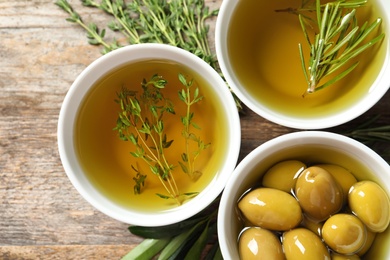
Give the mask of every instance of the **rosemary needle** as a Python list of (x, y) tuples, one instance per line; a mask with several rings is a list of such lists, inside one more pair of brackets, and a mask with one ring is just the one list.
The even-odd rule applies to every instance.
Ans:
[[(310, 1), (303, 1), (300, 9), (294, 10), (290, 8), (286, 10), (292, 13), (298, 14), (300, 24), (307, 42), (310, 48), (310, 55), (307, 65), (304, 55), (301, 44), (299, 44), (299, 52), (301, 60), (301, 64), (307, 84), (307, 88), (303, 96), (310, 94), (327, 87), (333, 84), (346, 76), (357, 67), (359, 62), (357, 61), (350, 64), (353, 58), (357, 56), (383, 39), (384, 32), (368, 40), (368, 36), (375, 32), (380, 25), (382, 20), (378, 18), (370, 24), (366, 22), (359, 26), (356, 15), (357, 8), (364, 6), (368, 0), (340, 0), (321, 4), (320, 0), (316, 0), (314, 8), (309, 6)], [(318, 30), (314, 35), (314, 39), (310, 37), (309, 28), (313, 27), (313, 22)], [(316, 14), (316, 19), (311, 19), (306, 12), (313, 12), (314, 10)], [(322, 82), (326, 76), (331, 76), (327, 81)]]

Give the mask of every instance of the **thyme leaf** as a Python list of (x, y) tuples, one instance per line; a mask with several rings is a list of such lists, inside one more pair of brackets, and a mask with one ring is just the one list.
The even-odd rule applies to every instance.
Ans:
[[(179, 206), (184, 200), (196, 196), (199, 192), (191, 192), (181, 193), (174, 177), (173, 170), (177, 167), (169, 162), (166, 155), (166, 150), (170, 148), (174, 140), (168, 140), (164, 122), (165, 114), (170, 114), (175, 115), (175, 111), (173, 102), (164, 96), (162, 90), (166, 88), (167, 81), (156, 73), (148, 80), (144, 79), (141, 84), (143, 92), (139, 94), (124, 88), (117, 95), (116, 103), (119, 104), (120, 110), (116, 124), (113, 130), (117, 131), (120, 139), (124, 141), (130, 141), (136, 149), (130, 152), (132, 156), (145, 162), (148, 166), (151, 173), (157, 177), (167, 194), (155, 194), (164, 199), (174, 199)], [(190, 89), (193, 85), (193, 80), (187, 81), (183, 75), (179, 73), (179, 80), (186, 88), (179, 92), (179, 99), (186, 103), (186, 114), (179, 119), (185, 125), (182, 134), (185, 140), (185, 160), (179, 163), (183, 171), (190, 176), (192, 180), (196, 181), (201, 175), (200, 171), (194, 170), (195, 161), (201, 152), (207, 148), (210, 144), (206, 144), (189, 129), (195, 124), (193, 121), (194, 113), (192, 110), (192, 106), (201, 101), (204, 97), (199, 94), (199, 89), (196, 88), (193, 95)], [(147, 174), (143, 173), (137, 163), (137, 167), (131, 166), (137, 175), (132, 179), (135, 181), (134, 190), (134, 194), (140, 194), (142, 189), (145, 185)], [(194, 141), (198, 144), (197, 150), (192, 153), (189, 142)]]
[(109, 43), (104, 40), (105, 35), (106, 31), (104, 29), (100, 31), (96, 24), (92, 23), (86, 24), (82, 19), (78, 13), (74, 10), (67, 0), (58, 0), (54, 3), (61, 8), (70, 15), (66, 20), (69, 22), (75, 23), (82, 27), (87, 33), (88, 43), (92, 45), (103, 45), (103, 53), (107, 53), (120, 47), (117, 41)]
[(147, 175), (142, 174), (138, 163), (137, 162), (137, 167), (132, 166), (132, 168), (136, 173), (136, 175), (133, 179), (135, 183), (134, 188), (134, 194), (140, 194), (141, 192), (141, 188), (144, 187), (146, 178), (147, 178)]
[[(182, 84), (185, 88), (178, 92), (179, 97), (186, 105), (186, 114), (181, 117), (181, 121), (184, 127), (182, 131), (182, 135), (185, 140), (185, 152), (181, 156), (182, 162), (178, 161), (183, 171), (184, 172), (189, 175), (192, 180), (196, 181), (202, 175), (202, 171), (195, 170), (194, 165), (195, 162), (201, 152), (209, 147), (211, 145), (205, 143), (190, 129), (193, 128), (200, 130), (200, 127), (193, 121), (194, 113), (190, 111), (192, 106), (201, 101), (204, 97), (199, 95), (199, 89), (196, 87), (192, 95), (190, 90), (193, 85), (193, 80), (188, 81), (183, 74), (179, 74), (179, 79)], [(197, 146), (197, 149), (191, 153), (190, 150), (190, 143), (191, 141), (195, 142)]]
[[(120, 33), (125, 37), (128, 44), (134, 44), (150, 42), (163, 43), (179, 47), (187, 50), (195, 54), (207, 62), (214, 68), (218, 68), (217, 61), (215, 55), (211, 52), (207, 36), (209, 28), (206, 23), (207, 19), (214, 17), (218, 14), (218, 10), (214, 10), (210, 11), (205, 5), (203, 0), (136, 0), (126, 2), (122, 0), (103, 0), (99, 2), (92, 0), (81, 0), (82, 4), (87, 7), (100, 9), (114, 18), (108, 23), (107, 27), (112, 30)], [(70, 15), (67, 21), (79, 24), (83, 28), (87, 31), (87, 36), (91, 44), (104, 46), (103, 53), (106, 53), (115, 49), (121, 47), (118, 42), (108, 43), (104, 40), (105, 33), (105, 29), (100, 32), (95, 23), (91, 23), (93, 28), (89, 28), (83, 21), (78, 13), (74, 10), (67, 0), (58, 0), (54, 3)]]
[[(54, 3), (69, 14), (67, 21), (79, 24), (87, 33), (87, 37), (90, 44), (103, 46), (102, 53), (104, 54), (128, 44), (151, 43), (162, 43), (172, 45), (186, 50), (198, 56), (209, 64), (223, 77), (218, 64), (215, 54), (211, 51), (208, 39), (209, 26), (207, 24), (208, 20), (218, 15), (219, 10), (210, 10), (205, 4), (204, 0), (134, 0), (130, 1), (118, 0), (102, 0), (98, 2), (93, 0), (81, 0), (83, 5), (90, 8), (96, 8), (111, 16), (112, 20), (107, 23), (107, 28), (116, 33), (125, 40), (121, 41), (114, 40), (110, 42), (106, 38), (106, 28), (100, 31), (95, 22), (91, 22), (89, 26), (83, 21), (78, 13), (74, 10), (67, 0), (58, 0)], [(240, 100), (232, 93), (238, 109), (242, 109)]]

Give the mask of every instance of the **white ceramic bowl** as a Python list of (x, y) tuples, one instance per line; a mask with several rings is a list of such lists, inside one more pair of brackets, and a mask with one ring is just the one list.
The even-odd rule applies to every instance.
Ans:
[[(237, 109), (231, 93), (226, 84), (215, 70), (201, 59), (186, 51), (175, 47), (159, 44), (141, 44), (121, 48), (101, 57), (88, 66), (75, 80), (65, 98), (60, 112), (58, 126), (58, 149), (64, 169), (71, 182), (81, 195), (93, 206), (110, 217), (126, 223), (144, 226), (161, 226), (181, 221), (194, 215), (206, 207), (221, 193), (237, 162), (241, 140), (240, 123)], [(90, 181), (83, 169), (76, 151), (75, 142), (76, 121), (82, 102), (90, 90), (99, 79), (113, 70), (125, 64), (136, 62), (150, 61), (151, 60), (166, 60), (171, 61), (189, 69), (208, 82), (213, 92), (222, 105), (219, 115), (227, 119), (226, 128), (221, 130), (227, 132), (226, 139), (227, 144), (221, 166), (215, 176), (202, 192), (194, 198), (178, 207), (169, 210), (153, 211), (147, 211), (131, 209), (117, 203), (108, 197)], [(117, 118), (113, 118), (113, 125), (107, 125), (110, 132), (114, 126)], [(129, 192), (132, 192), (132, 183), (129, 183)], [(95, 163), (100, 163), (98, 158)], [(209, 114), (205, 110), (206, 117)]]
[[(350, 138), (337, 134), (320, 131), (303, 131), (284, 135), (271, 140), (261, 145), (244, 158), (236, 168), (232, 176), (226, 186), (221, 198), (218, 216), (218, 234), (220, 246), (224, 259), (239, 259), (237, 239), (242, 227), (239, 223), (236, 213), (236, 209), (237, 202), (242, 194), (261, 180), (262, 174), (273, 165), (278, 162), (289, 159), (299, 159), (305, 161), (314, 161), (320, 163), (331, 163), (340, 165), (350, 170), (358, 180), (369, 179), (378, 183), (386, 192), (390, 198), (390, 166), (378, 155), (368, 147)], [(371, 250), (366, 254), (370, 255), (365, 259), (390, 259), (390, 251), (388, 247), (390, 240), (390, 227), (385, 232), (378, 234)], [(327, 156), (323, 156), (330, 151), (337, 154), (336, 158), (331, 159)], [(360, 174), (364, 168), (370, 173), (364, 175)]]
[[(347, 93), (340, 92), (337, 97), (333, 96), (324, 103), (318, 102), (310, 107), (312, 114), (307, 113), (309, 109), (301, 109), (299, 113), (293, 112), (295, 108), (300, 106), (300, 102), (306, 102), (307, 98), (300, 101), (296, 100), (294, 105), (284, 108), (278, 107), (281, 101), (279, 97), (280, 90), (272, 92), (268, 90), (273, 85), (281, 86), (280, 79), (290, 77), (302, 79), (303, 94), (305, 87), (304, 78), (299, 59), (298, 42), (291, 45), (286, 44), (290, 39), (291, 19), (295, 15), (276, 13), (281, 16), (280, 21), (284, 21), (286, 16), (289, 15), (290, 20), (286, 21), (286, 29), (276, 31), (268, 34), (254, 43), (253, 35), (260, 34), (264, 28), (268, 28), (274, 22), (266, 20), (265, 15), (259, 13), (259, 9), (253, 7), (246, 13), (246, 24), (238, 25), (240, 37), (234, 37), (234, 48), (238, 49), (235, 60), (232, 59), (230, 54), (233, 44), (230, 37), (232, 24), (237, 23), (234, 16), (237, 9), (244, 5), (254, 5), (259, 1), (224, 0), (221, 6), (216, 25), (215, 41), (218, 60), (224, 76), (229, 85), (240, 100), (254, 112), (266, 119), (281, 125), (298, 129), (321, 129), (336, 126), (347, 122), (359, 116), (368, 110), (379, 101), (389, 88), (390, 84), (390, 2), (386, 0), (375, 0), (382, 15), (382, 28), (386, 35), (381, 44), (381, 53), (377, 52), (375, 57), (378, 61), (380, 69), (374, 66), (367, 66), (368, 70), (357, 68), (356, 73), (357, 82), (372, 82), (371, 85), (364, 83), (365, 87), (364, 93), (351, 88)], [(281, 54), (277, 57), (268, 57), (269, 53), (266, 48), (291, 49), (291, 57), (294, 57), (294, 63), (290, 62), (291, 58), (284, 58)], [(267, 60), (268, 65), (258, 68), (257, 64), (242, 70), (241, 66), (255, 59), (257, 63), (261, 60)], [(266, 42), (269, 41), (261, 55), (250, 52), (256, 49), (260, 42)], [(267, 95), (264, 91), (255, 94), (254, 87), (259, 85), (267, 86)], [(266, 66), (281, 70), (278, 75), (267, 73)], [(290, 8), (288, 1), (278, 1), (279, 5)], [(280, 34), (287, 35), (281, 40), (274, 40), (273, 37)], [(296, 88), (291, 81), (282, 88)], [(293, 70), (293, 75), (287, 76), (284, 70)], [(289, 89), (282, 94), (286, 96), (291, 95)], [(256, 83), (249, 82), (249, 78), (256, 78)], [(237, 59), (241, 60), (240, 66), (234, 63)], [(263, 19), (261, 24), (255, 24), (258, 19)], [(293, 24), (294, 28), (300, 27), (299, 23)], [(308, 44), (303, 39), (302, 46)], [(275, 64), (284, 64), (282, 68)], [(361, 77), (367, 77), (367, 81)], [(329, 91), (325, 89), (320, 91)]]

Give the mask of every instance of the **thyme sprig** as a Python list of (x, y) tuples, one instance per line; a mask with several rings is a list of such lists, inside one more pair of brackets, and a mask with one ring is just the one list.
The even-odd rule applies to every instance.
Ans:
[(147, 175), (142, 173), (139, 166), (139, 165), (138, 161), (135, 168), (132, 164), (132, 169), (136, 172), (136, 176), (132, 177), (135, 183), (133, 190), (134, 188), (134, 194), (140, 194), (141, 192), (142, 187), (145, 185), (145, 181), (147, 177)]
[[(298, 44), (301, 64), (307, 84), (307, 88), (303, 96), (310, 94), (327, 87), (333, 84), (346, 76), (356, 68), (360, 61), (353, 61), (354, 58), (383, 39), (384, 32), (368, 40), (369, 35), (375, 33), (376, 29), (380, 26), (382, 19), (378, 18), (370, 24), (366, 22), (359, 26), (356, 15), (356, 9), (365, 5), (368, 0), (340, 0), (321, 4), (320, 0), (316, 0), (314, 8), (311, 1), (303, 0), (301, 8), (297, 9), (285, 9), (287, 11), (298, 15), (300, 24), (307, 42), (310, 47), (310, 55), (307, 66), (304, 55), (302, 44)], [(314, 33), (314, 40), (309, 36), (311, 33), (308, 28), (317, 28), (318, 32)], [(313, 19), (306, 12), (315, 12), (317, 18)], [(325, 80), (329, 75), (330, 77)]]
[(107, 25), (112, 31), (120, 31), (126, 38), (130, 44), (136, 44), (141, 43), (140, 35), (139, 35), (135, 21), (130, 15), (130, 14), (127, 10), (126, 3), (122, 0), (118, 0), (112, 1), (108, 0), (104, 0), (99, 3), (95, 1), (91, 0), (80, 0), (84, 6), (98, 8), (104, 11), (115, 18)]
[[(116, 102), (120, 105), (120, 110), (114, 130), (118, 132), (120, 140), (129, 141), (134, 145), (136, 149), (129, 153), (134, 157), (140, 159), (146, 163), (153, 174), (158, 177), (167, 194), (157, 194), (160, 198), (167, 199), (174, 199), (179, 206), (186, 199), (196, 196), (198, 192), (181, 193), (175, 180), (173, 172), (176, 166), (167, 160), (166, 151), (172, 144), (174, 140), (168, 140), (164, 122), (165, 114), (169, 114), (176, 115), (173, 102), (164, 96), (162, 90), (166, 87), (167, 81), (156, 73), (148, 81), (144, 79), (141, 84), (143, 92), (140, 96), (135, 92), (124, 88), (118, 93)], [(186, 115), (181, 117), (181, 121), (184, 125), (183, 136), (186, 142), (185, 151), (182, 155), (186, 160), (189, 167), (180, 162), (182, 170), (189, 175), (193, 180), (197, 180), (201, 176), (202, 172), (194, 169), (194, 163), (198, 155), (209, 146), (204, 143), (200, 138), (190, 131), (190, 126), (195, 126), (200, 129), (192, 120), (194, 116), (191, 106), (200, 101), (203, 97), (199, 95), (199, 90), (197, 87), (192, 95), (190, 88), (193, 84), (193, 80), (187, 81), (183, 75), (179, 73), (179, 79), (186, 89), (179, 92), (179, 97), (186, 105)], [(137, 175), (133, 179), (135, 182), (134, 190), (135, 194), (141, 193), (141, 189), (144, 185), (147, 175), (142, 172), (138, 164), (136, 167), (132, 166)], [(198, 144), (198, 148), (191, 157), (190, 149), (188, 144), (189, 140), (195, 140)]]
[[(134, 0), (127, 2), (123, 0), (102, 0), (99, 2), (92, 0), (80, 0), (84, 6), (92, 8), (97, 8), (108, 14), (113, 18), (107, 25), (110, 30), (125, 38), (125, 42), (114, 39), (113, 41), (106, 40), (106, 29), (99, 29), (96, 23), (92, 22), (87, 25), (81, 18), (79, 14), (74, 10), (67, 0), (58, 0), (54, 3), (70, 15), (66, 20), (70, 22), (79, 24), (83, 29), (87, 31), (87, 37), (90, 44), (103, 46), (102, 54), (105, 54), (121, 47), (125, 44), (154, 43), (160, 43), (169, 44), (186, 50), (198, 56), (209, 64), (223, 77), (215, 55), (211, 50), (208, 39), (209, 27), (207, 23), (208, 20), (218, 15), (219, 10), (210, 10), (205, 4), (204, 0)], [(235, 102), (238, 109), (242, 110), (241, 101), (232, 93)]]
[[(184, 127), (182, 134), (185, 140), (185, 152), (181, 156), (183, 162), (178, 161), (183, 171), (184, 172), (189, 175), (191, 179), (196, 181), (202, 175), (201, 171), (195, 169), (194, 164), (199, 155), (203, 150), (207, 149), (210, 145), (203, 142), (195, 133), (191, 131), (191, 127), (200, 130), (201, 128), (193, 120), (194, 116), (194, 112), (191, 112), (191, 106), (201, 101), (204, 97), (199, 95), (199, 90), (200, 89), (196, 88), (192, 97), (190, 89), (193, 84), (193, 80), (187, 81), (186, 78), (181, 74), (179, 74), (179, 79), (182, 84), (186, 88), (179, 91), (179, 96), (180, 100), (186, 104), (186, 114), (181, 117), (181, 121)], [(190, 153), (190, 144), (191, 140), (197, 144), (197, 148), (194, 152)]]
[[(181, 204), (180, 195), (175, 179), (172, 173), (173, 165), (169, 164), (166, 158), (164, 150), (172, 144), (173, 140), (168, 141), (164, 129), (164, 125), (162, 118), (165, 113), (175, 113), (171, 103), (167, 101), (159, 90), (165, 87), (166, 81), (155, 74), (149, 81), (144, 80), (142, 83), (143, 93), (141, 97), (137, 97), (135, 92), (124, 89), (119, 93), (117, 102), (120, 106), (121, 110), (114, 130), (118, 131), (119, 136), (122, 140), (129, 141), (136, 147), (136, 151), (130, 153), (133, 157), (142, 159), (149, 167), (152, 173), (157, 176), (163, 186), (169, 195), (167, 196), (176, 200), (178, 204)], [(139, 187), (138, 182), (137, 180), (137, 187)]]
[(66, 0), (59, 0), (54, 3), (68, 13), (70, 16), (66, 19), (68, 22), (75, 23), (82, 27), (87, 33), (88, 43), (92, 45), (103, 45), (103, 53), (107, 53), (120, 47), (117, 41), (112, 41), (114, 42), (109, 43), (104, 40), (106, 33), (106, 29), (100, 30), (95, 23), (91, 23), (87, 24), (83, 21), (81, 17), (72, 7)]
[[(127, 3), (122, 0), (103, 0), (99, 2), (92, 0), (81, 0), (82, 4), (88, 7), (101, 9), (114, 18), (108, 23), (107, 27), (113, 31), (121, 33), (125, 37), (128, 44), (148, 43), (152, 42), (169, 44), (175, 46), (188, 50), (201, 58), (210, 64), (213, 68), (218, 68), (217, 61), (215, 55), (211, 52), (207, 36), (210, 27), (206, 23), (207, 19), (216, 16), (219, 10), (211, 10), (204, 4), (204, 0), (134, 0)], [(100, 34), (96, 23), (91, 23), (89, 26), (84, 23), (80, 16), (71, 6), (67, 0), (57, 0), (56, 4), (68, 13), (70, 16), (67, 20), (78, 24), (85, 29), (90, 43), (103, 46), (103, 53), (109, 52), (120, 47), (117, 41), (109, 43), (104, 40), (105, 32), (104, 28)]]

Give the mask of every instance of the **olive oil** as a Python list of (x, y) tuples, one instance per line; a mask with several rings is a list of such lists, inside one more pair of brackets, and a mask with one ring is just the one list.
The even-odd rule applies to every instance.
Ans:
[[(368, 49), (355, 59), (361, 61), (356, 69), (346, 77), (337, 83), (315, 93), (301, 97), (308, 87), (303, 72), (298, 47), (298, 43), (302, 44), (307, 66), (309, 54), (308, 45), (299, 22), (298, 16), (287, 12), (275, 11), (290, 8), (299, 8), (301, 0), (249, 1), (239, 1), (231, 20), (231, 25), (228, 32), (228, 49), (230, 62), (238, 79), (252, 97), (271, 109), (281, 113), (296, 117), (307, 118), (329, 115), (344, 109), (368, 93), (372, 84), (377, 76), (384, 61), (386, 45), (384, 41)], [(386, 18), (381, 13), (374, 0), (370, 0), (364, 7), (357, 8), (358, 21), (362, 23), (367, 20), (370, 24), (377, 17)], [(373, 32), (372, 37), (376, 36), (378, 32)]]
[[(122, 87), (142, 93), (141, 83), (143, 79), (149, 80), (156, 73), (168, 81), (162, 93), (174, 103), (176, 115), (170, 115), (164, 119), (164, 127), (167, 133), (167, 140), (174, 140), (171, 146), (165, 151), (169, 162), (177, 166), (173, 172), (174, 177), (181, 193), (202, 191), (215, 177), (224, 159), (227, 143), (228, 129), (222, 106), (218, 98), (205, 79), (195, 73), (190, 69), (178, 64), (163, 60), (151, 60), (128, 64), (109, 73), (96, 83), (84, 100), (78, 115), (75, 131), (75, 142), (80, 160), (88, 178), (98, 190), (120, 206), (146, 211), (167, 210), (178, 205), (173, 199), (165, 200), (157, 196), (156, 193), (167, 194), (157, 177), (150, 172), (149, 168), (142, 160), (134, 158), (130, 153), (136, 151), (132, 143), (120, 140), (117, 132), (113, 131), (120, 109), (118, 104), (114, 102)], [(194, 117), (193, 121), (202, 128), (194, 131), (205, 143), (211, 143), (210, 147), (201, 152), (196, 162), (196, 168), (204, 174), (194, 183), (181, 169), (178, 163), (184, 150), (184, 139), (181, 134), (183, 127), (180, 120), (180, 116), (184, 116), (186, 111), (186, 105), (179, 100), (178, 91), (184, 88), (177, 77), (180, 72), (189, 80), (194, 79), (194, 84), (199, 88), (200, 94), (204, 96), (203, 100), (193, 106)], [(140, 194), (136, 195), (133, 190), (135, 173), (131, 166), (137, 167), (148, 175)]]

